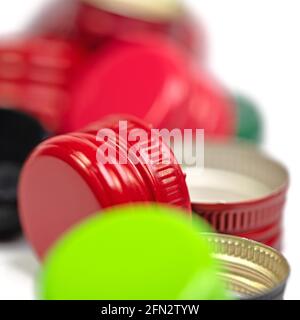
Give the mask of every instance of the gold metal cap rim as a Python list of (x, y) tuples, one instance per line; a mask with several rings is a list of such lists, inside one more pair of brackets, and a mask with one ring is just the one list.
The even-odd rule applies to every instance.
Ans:
[(290, 268), (288, 262), (282, 254), (274, 249), (254, 241), (242, 238), (227, 235), (217, 234), (204, 234), (211, 246), (214, 258), (223, 266), (223, 270), (219, 274), (220, 278), (224, 280), (229, 290), (238, 298), (244, 298), (261, 297), (270, 295), (279, 288), (284, 286), (288, 279), (290, 272)]
[(140, 19), (153, 22), (164, 21), (172, 20), (179, 16), (183, 11), (183, 6), (180, 0), (81, 0), (82, 2), (90, 5), (97, 8), (117, 14), (123, 15), (128, 17)]

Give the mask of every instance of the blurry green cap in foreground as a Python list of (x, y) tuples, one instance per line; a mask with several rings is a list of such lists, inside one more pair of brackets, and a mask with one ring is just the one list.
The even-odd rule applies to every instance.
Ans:
[(257, 143), (261, 142), (263, 134), (263, 121), (260, 113), (258, 108), (251, 100), (244, 96), (239, 94), (234, 97), (236, 102), (237, 112), (237, 135), (239, 138), (249, 140), (253, 142)]
[(42, 299), (107, 300), (139, 300), (212, 299), (227, 299), (227, 294), (222, 283), (217, 276), (217, 270), (216, 261), (211, 257), (209, 246), (199, 233), (209, 231), (207, 225), (201, 221), (193, 225), (190, 219), (185, 217), (184, 213), (174, 208), (148, 204), (150, 205), (136, 205), (117, 207), (111, 209), (84, 222), (76, 227), (62, 239), (58, 243), (46, 260), (40, 280), (40, 293)]

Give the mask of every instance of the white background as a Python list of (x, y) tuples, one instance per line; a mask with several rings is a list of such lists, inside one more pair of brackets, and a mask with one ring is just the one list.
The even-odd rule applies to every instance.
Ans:
[[(299, 141), (300, 117), (300, 0), (187, 0), (208, 30), (210, 50), (209, 57), (211, 69), (223, 82), (228, 87), (248, 94), (259, 102), (265, 116), (267, 131), (264, 147), (277, 158), (284, 162), (290, 171), (292, 180), (286, 212), (285, 227), (285, 253), (292, 267), (292, 273), (286, 295), (286, 299), (300, 299), (300, 168), (300, 146)], [(21, 241), (4, 244), (0, 244), (0, 299), (30, 299), (34, 297), (34, 280), (38, 269), (38, 265), (26, 244)], [(22, 30), (42, 6), (52, 0), (12, 0), (6, 1), (0, 0), (0, 35)]]

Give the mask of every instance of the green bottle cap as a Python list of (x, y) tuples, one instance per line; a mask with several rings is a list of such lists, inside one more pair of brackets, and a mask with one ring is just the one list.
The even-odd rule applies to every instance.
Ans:
[(239, 138), (249, 140), (256, 143), (260, 143), (262, 139), (263, 133), (263, 121), (259, 110), (255, 104), (251, 100), (244, 96), (237, 94), (235, 98), (237, 110), (237, 135)]
[(148, 204), (150, 205), (136, 205), (117, 207), (108, 210), (103, 214), (89, 219), (76, 227), (62, 238), (52, 250), (46, 260), (40, 279), (40, 294), (42, 299), (59, 300), (164, 300), (175, 300), (179, 299), (188, 300), (197, 299), (201, 300), (220, 299), (227, 299), (228, 295), (223, 284), (217, 275), (218, 267), (211, 254), (209, 244), (200, 236), (200, 232), (208, 232), (208, 227), (204, 222), (200, 221), (194, 224), (180, 211), (170, 207)]

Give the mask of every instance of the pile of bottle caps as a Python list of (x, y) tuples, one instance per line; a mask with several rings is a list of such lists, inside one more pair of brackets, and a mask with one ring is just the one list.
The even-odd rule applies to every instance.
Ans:
[[(280, 253), (283, 233), (282, 224), (289, 177), (286, 168), (264, 153), (259, 147), (263, 134), (263, 122), (257, 107), (243, 95), (231, 93), (211, 72), (207, 63), (207, 40), (203, 27), (180, 0), (69, 0), (50, 9), (34, 24), (28, 36), (0, 42), (0, 213), (0, 234), (3, 239), (17, 234), (21, 228), (26, 238), (43, 263), (41, 298), (50, 299), (281, 299), (289, 273), (288, 263)], [(184, 144), (184, 161), (180, 155), (178, 141), (169, 144), (153, 129), (175, 131), (184, 135), (189, 128), (193, 135)], [(192, 164), (189, 158), (200, 143), (196, 136), (200, 128), (205, 132), (203, 163)], [(138, 150), (132, 151), (135, 146), (129, 136), (139, 134)], [(125, 133), (120, 130), (120, 123), (126, 123), (127, 129)], [(98, 133), (104, 131), (110, 133), (102, 140)], [(149, 161), (149, 153), (157, 155)], [(167, 153), (171, 161), (164, 161)]]

